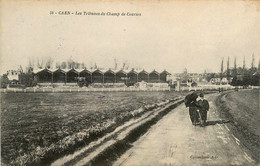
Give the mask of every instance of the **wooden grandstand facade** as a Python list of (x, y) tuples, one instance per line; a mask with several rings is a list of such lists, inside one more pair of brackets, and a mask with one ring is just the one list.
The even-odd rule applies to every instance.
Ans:
[(142, 82), (142, 81), (150, 83), (167, 83), (167, 75), (171, 74), (165, 70), (162, 72), (158, 72), (154, 70), (152, 72), (148, 72), (144, 70), (139, 71), (134, 69), (130, 70), (111, 70), (113, 69), (106, 70), (94, 69), (96, 70), (80, 69), (54, 69), (56, 70), (44, 68), (46, 69), (40, 69), (33, 72), (35, 77), (34, 77), (38, 84), (39, 83), (46, 83), (53, 84), (57, 83), (65, 85), (68, 84), (77, 84), (79, 80), (83, 80), (89, 84), (107, 84), (122, 83), (126, 85), (133, 85), (138, 82)]

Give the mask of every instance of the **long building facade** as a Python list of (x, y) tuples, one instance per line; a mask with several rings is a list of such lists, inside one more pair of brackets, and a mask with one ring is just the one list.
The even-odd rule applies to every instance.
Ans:
[(143, 82), (158, 83), (166, 83), (167, 81), (167, 76), (171, 74), (165, 70), (161, 72), (158, 72), (154, 70), (150, 72), (148, 72), (144, 70), (134, 70), (136, 69), (128, 70), (111, 70), (113, 69), (106, 70), (94, 69), (96, 70), (80, 69), (49, 69), (45, 68), (43, 69), (39, 69), (33, 72), (34, 74), (34, 78), (37, 83), (49, 83), (53, 84), (57, 83), (64, 84), (77, 84), (79, 80), (83, 80), (89, 84), (119, 83), (123, 83), (127, 85), (134, 85), (135, 83), (145, 81)]

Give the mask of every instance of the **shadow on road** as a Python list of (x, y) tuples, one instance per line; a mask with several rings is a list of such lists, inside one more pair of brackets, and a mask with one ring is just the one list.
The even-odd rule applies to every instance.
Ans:
[(206, 124), (207, 126), (212, 125), (221, 124), (228, 123), (231, 121), (229, 120), (214, 120), (212, 121), (207, 121)]

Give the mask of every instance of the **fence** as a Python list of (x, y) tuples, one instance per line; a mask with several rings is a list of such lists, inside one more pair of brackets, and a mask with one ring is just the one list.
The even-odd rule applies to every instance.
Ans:
[[(104, 86), (99, 86), (83, 87), (81, 88), (77, 86), (63, 86), (52, 88), (54, 87), (28, 87), (23, 89), (21, 88), (14, 88), (0, 89), (0, 92), (23, 92), (27, 93), (46, 92), (94, 92), (99, 92), (120, 91), (167, 91), (176, 90), (166, 86), (155, 86), (151, 87), (147, 86), (146, 88), (134, 87), (135, 86), (130, 87), (122, 86), (120, 85), (116, 87)], [(201, 91), (208, 90), (214, 90), (218, 91), (220, 90), (222, 91), (235, 89), (242, 89), (246, 88), (242, 86), (238, 86), (222, 85), (204, 85), (206, 86), (190, 87), (180, 87), (179, 91), (198, 91), (203, 90)], [(247, 89), (260, 89), (260, 86), (248, 86)]]
[(100, 92), (119, 91), (139, 91), (137, 92), (144, 91), (170, 91), (170, 89), (169, 87), (165, 88), (166, 87), (160, 88), (161, 87), (145, 88), (145, 89), (137, 87), (115, 87), (111, 88), (107, 87), (81, 87), (83, 88), (77, 87), (67, 87), (63, 86), (65, 87), (58, 87), (54, 88), (50, 87), (31, 87), (23, 89), (14, 88), (2, 89), (1, 88), (1, 92), (18, 92), (31, 93), (48, 92), (46, 93), (55, 92)]
[(234, 89), (235, 87), (228, 85), (204, 85), (206, 86), (191, 87), (180, 87), (180, 91), (192, 91), (207, 90), (219, 90), (219, 89), (223, 90), (227, 90)]

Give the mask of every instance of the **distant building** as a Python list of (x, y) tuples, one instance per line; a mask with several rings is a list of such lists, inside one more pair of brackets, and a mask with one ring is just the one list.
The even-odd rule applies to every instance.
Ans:
[(7, 72), (7, 76), (8, 80), (13, 81), (18, 81), (19, 80), (19, 76), (21, 73), (21, 71), (19, 70), (8, 70)]
[(222, 79), (218, 77), (216, 78), (211, 78), (209, 82), (212, 84), (217, 85), (224, 85), (228, 84), (228, 82), (227, 78), (222, 78)]
[(193, 73), (189, 73), (186, 72), (182, 73), (177, 73), (172, 76), (171, 75), (172, 84), (178, 85), (177, 84), (178, 81), (180, 85), (180, 86), (185, 87), (185, 86), (187, 87), (192, 86), (196, 86), (202, 82), (207, 82), (205, 78), (205, 75), (203, 74)]

